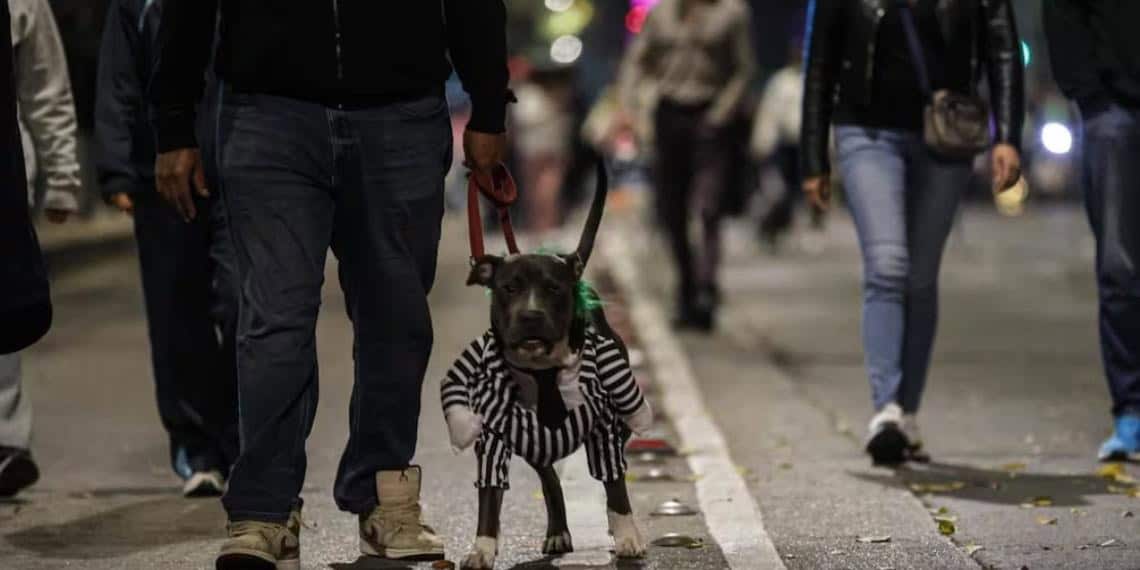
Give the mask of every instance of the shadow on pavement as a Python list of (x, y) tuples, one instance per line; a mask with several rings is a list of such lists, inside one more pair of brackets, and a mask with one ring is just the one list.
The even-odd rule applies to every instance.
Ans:
[(410, 570), (414, 567), (405, 562), (384, 559), (380, 558), (365, 556), (361, 556), (356, 560), (349, 563), (333, 563), (329, 564), (329, 568), (333, 570)]
[(42, 557), (52, 559), (94, 559), (119, 557), (147, 549), (180, 543), (220, 538), (225, 525), (225, 516), (219, 502), (215, 500), (191, 501), (176, 495), (134, 502), (89, 516), (58, 524), (36, 526), (6, 535), (7, 540), (16, 547), (35, 552)]
[(895, 470), (894, 475), (852, 472), (852, 477), (886, 486), (902, 485), (919, 495), (930, 494), (993, 504), (1073, 507), (1091, 504), (1086, 497), (1090, 495), (1107, 495), (1129, 489), (1135, 486), (1117, 484), (1091, 473), (1076, 475), (1031, 473), (1021, 472), (1017, 469), (984, 469), (968, 466), (932, 462), (925, 465), (912, 465)]

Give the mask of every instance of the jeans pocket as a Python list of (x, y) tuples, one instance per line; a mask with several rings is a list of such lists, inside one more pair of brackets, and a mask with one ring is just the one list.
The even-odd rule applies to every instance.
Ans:
[(397, 111), (402, 115), (409, 118), (419, 119), (436, 117), (441, 113), (446, 111), (446, 98), (440, 95), (431, 95), (399, 102), (394, 105)]

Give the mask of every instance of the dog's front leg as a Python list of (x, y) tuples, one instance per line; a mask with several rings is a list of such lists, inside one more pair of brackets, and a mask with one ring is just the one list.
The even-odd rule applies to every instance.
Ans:
[(540, 467), (533, 466), (540, 479), (548, 517), (548, 524), (546, 538), (543, 544), (542, 553), (550, 555), (556, 555), (574, 551), (571, 536), (569, 531), (563, 493), (557, 473), (553, 466)]
[(643, 557), (646, 553), (647, 548), (646, 543), (637, 526), (633, 516), (625, 481), (624, 477), (604, 484), (607, 500), (607, 516), (610, 533), (613, 537), (615, 542), (615, 552), (619, 558), (636, 558)]
[(497, 554), (497, 541), (500, 525), (500, 514), (504, 492), (504, 488), (496, 487), (479, 488), (479, 509), (477, 535), (472, 548), (461, 564), (461, 570), (492, 570)]

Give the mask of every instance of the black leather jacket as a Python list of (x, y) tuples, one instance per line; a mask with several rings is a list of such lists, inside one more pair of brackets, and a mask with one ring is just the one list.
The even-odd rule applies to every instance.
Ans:
[[(836, 98), (864, 104), (870, 101), (879, 24), (894, 0), (811, 0), (808, 11), (807, 48), (801, 139), (802, 174), (806, 177), (829, 173), (828, 152), (828, 135)], [(946, 48), (945, 67), (942, 71), (948, 88), (963, 93), (974, 93), (983, 68), (987, 73), (996, 141), (1018, 146), (1023, 114), (1023, 70), (1019, 40), (1009, 0), (937, 0), (936, 12)]]

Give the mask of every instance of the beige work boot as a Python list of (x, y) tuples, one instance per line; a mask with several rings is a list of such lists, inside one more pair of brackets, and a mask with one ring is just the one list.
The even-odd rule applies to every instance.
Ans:
[(422, 523), (420, 506), (421, 472), (420, 466), (412, 466), (402, 470), (380, 472), (376, 474), (378, 505), (372, 512), (359, 518), (361, 552), (367, 555), (396, 559), (439, 560), (444, 558), (444, 543), (431, 528)]
[(216, 570), (300, 570), (299, 539), (301, 524), (300, 510), (296, 509), (291, 512), (287, 524), (272, 523), (257, 521), (238, 521), (227, 524), (229, 539), (224, 542), (216, 561)]

